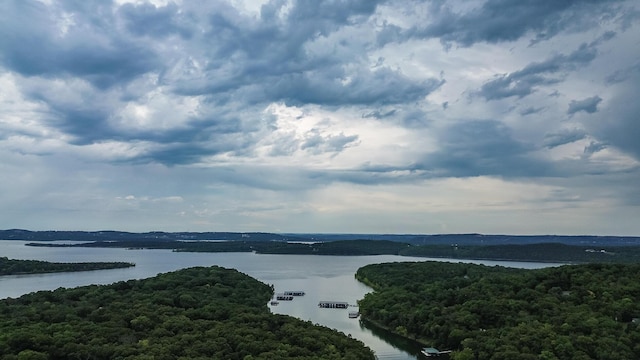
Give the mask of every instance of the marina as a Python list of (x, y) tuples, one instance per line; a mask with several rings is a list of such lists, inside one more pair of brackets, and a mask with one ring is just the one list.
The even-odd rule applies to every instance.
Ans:
[(349, 307), (349, 305), (347, 302), (329, 301), (320, 301), (318, 305), (321, 308), (336, 308), (345, 309)]

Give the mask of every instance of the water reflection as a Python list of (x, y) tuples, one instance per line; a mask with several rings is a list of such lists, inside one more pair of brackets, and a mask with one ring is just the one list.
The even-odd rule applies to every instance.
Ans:
[(373, 324), (365, 320), (361, 320), (360, 325), (362, 328), (372, 332), (372, 334), (381, 339), (382, 339), (390, 344), (395, 348), (409, 354), (417, 355), (424, 346), (417, 342), (400, 336), (379, 327), (377, 327)]

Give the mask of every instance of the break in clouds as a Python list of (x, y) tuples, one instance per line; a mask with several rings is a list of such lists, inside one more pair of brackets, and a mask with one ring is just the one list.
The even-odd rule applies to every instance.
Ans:
[[(160, 218), (182, 217), (192, 224), (261, 229), (275, 217), (292, 216), (309, 226), (327, 211), (340, 214), (366, 209), (375, 212), (390, 203), (402, 213), (437, 211), (410, 203), (409, 188), (418, 187), (422, 197), (430, 197), (430, 187), (489, 179), (491, 190), (499, 186), (534, 187), (549, 197), (550, 208), (563, 207), (563, 197), (553, 198), (553, 194), (571, 192), (588, 206), (604, 204), (615, 212), (629, 212), (629, 197), (637, 193), (640, 127), (637, 97), (640, 81), (637, 25), (640, 6), (634, 1), (487, 0), (483, 1), (259, 1), (56, 1), (14, 0), (0, 3), (0, 148), (3, 172), (13, 174), (22, 181), (0, 181), (4, 193), (11, 193), (5, 206), (16, 209), (15, 221), (31, 210), (46, 217), (57, 210), (97, 212), (94, 201), (105, 203), (114, 211), (101, 220), (86, 220), (92, 226), (116, 227), (120, 214), (145, 212), (164, 211)], [(521, 209), (539, 206), (527, 196), (514, 196), (499, 203), (503, 211), (522, 201)], [(448, 229), (423, 227), (417, 219), (405, 231), (440, 232)], [(455, 215), (460, 199), (435, 201)], [(366, 206), (367, 192), (381, 202), (380, 208)], [(363, 214), (351, 231), (366, 231)], [(164, 199), (179, 209), (153, 206)], [(331, 216), (321, 221), (320, 229), (329, 230)], [(332, 205), (317, 200), (330, 192)], [(561, 225), (557, 231), (578, 231)]]

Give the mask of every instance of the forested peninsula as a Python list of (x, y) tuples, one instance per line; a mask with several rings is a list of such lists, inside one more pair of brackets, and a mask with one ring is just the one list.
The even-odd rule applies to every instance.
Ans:
[(505, 260), (568, 263), (640, 263), (640, 237), (630, 236), (546, 235), (436, 234), (429, 235), (407, 234), (281, 234), (258, 232), (243, 233), (235, 232), (154, 232), (136, 233), (117, 231), (33, 231), (17, 229), (0, 230), (0, 239), (28, 241), (28, 246), (125, 248), (132, 249), (168, 249), (185, 252), (253, 252), (265, 254), (353, 255), (392, 255), (460, 259)]
[(34, 274), (41, 273), (68, 272), (100, 270), (122, 268), (136, 266), (132, 263), (122, 262), (91, 262), (69, 263), (57, 263), (33, 260), (25, 260), (9, 259), (6, 257), (0, 257), (0, 276), (9, 275)]
[(266, 304), (274, 293), (271, 287), (235, 270), (213, 266), (193, 268), (162, 274), (149, 279), (118, 282), (111, 285), (95, 285), (31, 293), (16, 299), (0, 300), (0, 354), (6, 359), (189, 359), (207, 358), (239, 360), (262, 359), (375, 359), (372, 351), (361, 342), (336, 331), (288, 316), (271, 314)]
[(357, 271), (356, 278), (374, 288), (375, 292), (367, 294), (359, 303), (363, 320), (442, 350), (454, 350), (450, 357), (455, 360), (477, 360), (548, 359), (569, 360), (606, 359), (617, 360), (640, 359), (640, 265), (606, 264), (569, 265), (532, 270), (485, 266), (472, 264), (437, 262), (370, 264)]
[(489, 245), (460, 245), (456, 244), (446, 245), (419, 245), (387, 240), (364, 240), (360, 239), (319, 242), (255, 241), (243, 240), (219, 241), (185, 241), (140, 239), (136, 240), (101, 241), (59, 244), (48, 242), (37, 242), (26, 243), (30, 246), (59, 247), (83, 247), (145, 249), (169, 249), (182, 252), (254, 252), (262, 254), (334, 255), (349, 256), (374, 255), (391, 255), (459, 259), (505, 260), (568, 263), (640, 263), (640, 246), (611, 246), (571, 245), (559, 243), (511, 244)]

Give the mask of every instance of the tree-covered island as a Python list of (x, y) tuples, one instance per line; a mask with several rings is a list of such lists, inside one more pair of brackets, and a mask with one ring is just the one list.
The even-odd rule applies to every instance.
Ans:
[(41, 273), (66, 272), (85, 271), (113, 269), (131, 267), (136, 264), (125, 262), (91, 262), (69, 263), (58, 263), (34, 260), (25, 260), (9, 259), (6, 257), (0, 257), (0, 276), (9, 275), (34, 274)]
[(531, 270), (458, 263), (431, 262), (368, 265), (358, 270), (356, 276), (360, 281), (373, 287), (375, 292), (367, 294), (359, 303), (363, 320), (409, 338), (415, 339), (426, 345), (453, 351), (451, 358), (455, 360), (481, 360), (546, 359), (569, 360), (606, 359), (617, 360), (640, 359), (640, 265), (604, 264), (570, 265)]
[(149, 279), (124, 281), (108, 285), (95, 285), (31, 293), (16, 299), (0, 300), (0, 353), (3, 359), (158, 359), (228, 359), (233, 360), (270, 359), (375, 359), (372, 351), (361, 342), (336, 331), (288, 316), (272, 314), (266, 305), (274, 292), (271, 287), (237, 271), (213, 266), (193, 268), (162, 274)]

